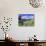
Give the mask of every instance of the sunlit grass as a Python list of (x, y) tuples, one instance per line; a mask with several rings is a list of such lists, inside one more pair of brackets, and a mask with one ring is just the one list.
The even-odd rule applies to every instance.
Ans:
[(23, 25), (22, 24), (22, 23), (19, 23), (19, 26), (27, 26), (34, 26), (34, 20), (25, 20), (27, 21), (23, 21), (23, 24)]

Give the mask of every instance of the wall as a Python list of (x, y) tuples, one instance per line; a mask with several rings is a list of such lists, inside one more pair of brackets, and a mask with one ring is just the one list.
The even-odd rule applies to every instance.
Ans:
[[(15, 0), (17, 1), (13, 0), (0, 0), (0, 18), (4, 16), (8, 17), (12, 17), (13, 19), (12, 25), (10, 31), (7, 32), (9, 33), (15, 38), (18, 40), (26, 40), (30, 38), (28, 37), (32, 37), (35, 33), (36, 34), (38, 39), (40, 40), (44, 40), (45, 38), (45, 12), (46, 12), (45, 8), (46, 10), (45, 6), (39, 8), (35, 8), (31, 7), (28, 0)], [(33, 27), (19, 27), (18, 24), (18, 14), (22, 14), (22, 13), (26, 14), (24, 13), (29, 13), (33, 14), (31, 13), (35, 14), (35, 26)], [(3, 32), (1, 31), (0, 30), (0, 35), (2, 35), (1, 33)], [(2, 38), (5, 39), (1, 36), (0, 37), (1, 40)]]

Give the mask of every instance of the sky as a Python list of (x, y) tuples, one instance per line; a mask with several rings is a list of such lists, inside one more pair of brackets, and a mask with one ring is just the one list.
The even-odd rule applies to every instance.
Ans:
[(34, 14), (19, 14), (21, 17), (21, 19), (33, 19), (34, 18)]

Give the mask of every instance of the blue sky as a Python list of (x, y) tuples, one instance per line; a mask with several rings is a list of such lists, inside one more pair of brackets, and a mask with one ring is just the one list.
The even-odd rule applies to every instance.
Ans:
[(34, 18), (34, 14), (18, 14), (20, 15), (22, 19), (33, 19)]

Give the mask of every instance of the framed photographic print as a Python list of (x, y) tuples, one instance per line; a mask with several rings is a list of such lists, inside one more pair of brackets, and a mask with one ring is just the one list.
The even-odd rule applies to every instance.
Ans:
[(35, 18), (34, 14), (19, 14), (18, 17), (18, 25), (21, 26), (34, 26), (34, 16)]

